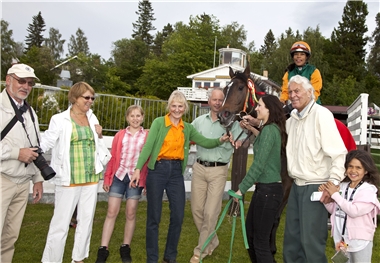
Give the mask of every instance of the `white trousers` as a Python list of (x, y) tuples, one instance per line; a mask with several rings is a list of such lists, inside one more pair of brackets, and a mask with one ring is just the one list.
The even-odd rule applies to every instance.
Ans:
[(72, 254), (72, 259), (76, 261), (81, 261), (89, 256), (90, 239), (91, 239), (93, 221), (97, 200), (97, 196), (98, 184), (91, 184), (93, 185), (70, 187), (55, 186), (55, 207), (53, 216), (50, 225), (46, 243), (42, 259), (42, 263), (61, 263), (63, 259), (64, 250), (69, 228), (69, 224), (76, 206), (78, 205), (77, 216), (77, 225), (75, 232), (74, 244)]

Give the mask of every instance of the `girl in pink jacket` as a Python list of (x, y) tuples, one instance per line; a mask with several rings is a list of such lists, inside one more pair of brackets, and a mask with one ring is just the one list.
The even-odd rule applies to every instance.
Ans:
[(129, 187), (130, 182), (130, 178), (133, 173), (142, 148), (145, 142), (148, 131), (144, 129), (141, 125), (144, 119), (144, 112), (141, 106), (137, 105), (128, 106), (126, 113), (126, 120), (130, 126), (118, 132), (113, 139), (111, 151), (112, 157), (107, 166), (104, 176), (103, 190), (109, 194), (108, 201), (108, 209), (106, 218), (104, 223), (101, 242), (98, 252), (96, 263), (105, 263), (109, 255), (108, 246), (113, 232), (116, 219), (119, 213), (122, 200), (125, 196), (126, 202), (125, 212), (126, 220), (124, 230), (123, 244), (120, 247), (119, 252), (123, 263), (127, 263), (132, 262), (130, 246), (132, 239), (136, 223), (136, 214), (139, 201), (141, 197), (142, 190), (145, 185), (147, 169), (142, 168), (139, 187), (133, 188)]
[(332, 202), (325, 204), (326, 209), (331, 213), (331, 223), (332, 225), (331, 234), (336, 245), (336, 250), (345, 250), (349, 259), (348, 262), (352, 263), (357, 262), (371, 262), (373, 239), (377, 222), (377, 214), (380, 214), (380, 204), (377, 195), (378, 187), (380, 180), (378, 170), (369, 152), (361, 150), (353, 150), (347, 154), (345, 163), (346, 175), (338, 188), (331, 182), (321, 185), (319, 191), (327, 190), (331, 196)]

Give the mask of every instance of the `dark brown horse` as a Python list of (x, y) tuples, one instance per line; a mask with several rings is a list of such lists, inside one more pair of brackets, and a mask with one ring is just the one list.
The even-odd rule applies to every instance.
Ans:
[[(243, 116), (248, 114), (256, 118), (257, 116), (255, 109), (256, 104), (260, 97), (266, 94), (272, 94), (279, 93), (280, 89), (276, 84), (263, 80), (258, 77), (252, 77), (250, 71), (250, 66), (248, 62), (244, 72), (234, 72), (230, 66), (230, 73), (231, 81), (224, 89), (225, 98), (221, 112), (218, 114), (221, 124), (225, 126), (227, 130), (232, 125), (235, 120), (239, 120)], [(282, 166), (281, 171), (282, 184), (284, 192), (284, 196), (276, 217), (275, 223), (272, 229), (270, 241), (271, 250), (274, 255), (276, 252), (276, 232), (279, 225), (281, 215), (287, 203), (292, 183), (292, 179), (288, 175), (286, 157), (283, 157), (281, 161)]]

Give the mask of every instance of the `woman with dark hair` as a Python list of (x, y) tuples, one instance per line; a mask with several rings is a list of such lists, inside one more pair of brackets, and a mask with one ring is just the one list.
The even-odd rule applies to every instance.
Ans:
[(274, 262), (273, 256), (270, 250), (270, 236), (277, 212), (283, 197), (283, 190), (281, 182), (281, 158), (286, 156), (285, 150), (287, 139), (285, 124), (286, 119), (283, 113), (282, 104), (276, 96), (270, 95), (265, 95), (260, 99), (256, 108), (257, 117), (261, 122), (261, 128), (260, 133), (245, 120), (241, 122), (242, 126), (251, 131), (257, 136), (253, 144), (254, 160), (249, 170), (243, 180), (239, 185), (239, 190), (235, 193), (239, 195), (245, 194), (252, 185), (257, 184), (251, 201), (246, 220), (246, 229), (249, 247), (248, 251), (251, 261), (260, 263)]

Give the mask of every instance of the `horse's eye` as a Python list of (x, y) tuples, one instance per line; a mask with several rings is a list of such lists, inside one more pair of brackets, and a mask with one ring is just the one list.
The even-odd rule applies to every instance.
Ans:
[(239, 85), (239, 89), (240, 91), (243, 90), (244, 86), (245, 85), (241, 85), (240, 87)]

